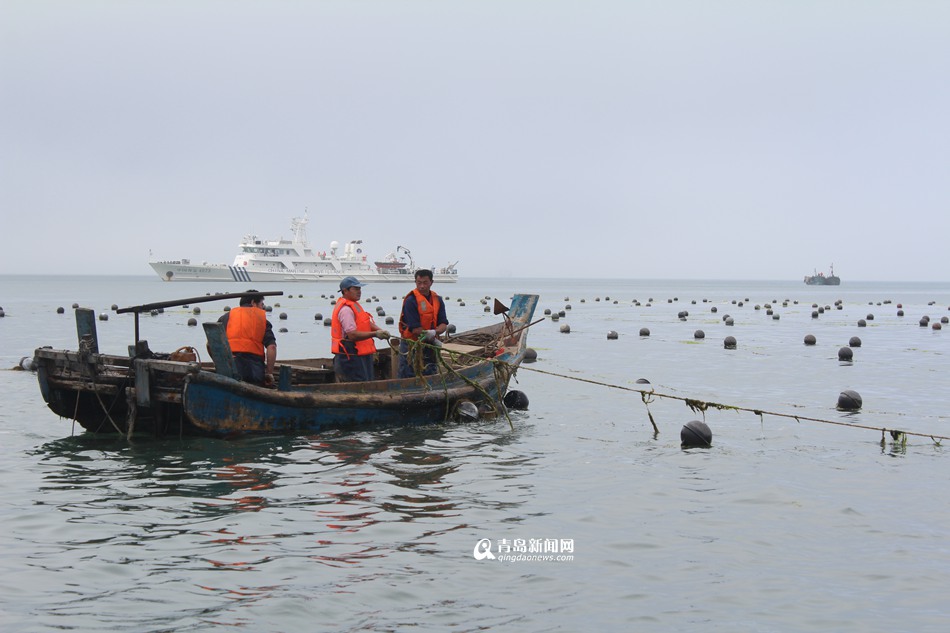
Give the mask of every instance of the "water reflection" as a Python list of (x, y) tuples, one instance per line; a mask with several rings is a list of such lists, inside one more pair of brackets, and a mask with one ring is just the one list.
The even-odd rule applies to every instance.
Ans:
[(33, 452), (43, 471), (36, 504), (54, 508), (72, 523), (88, 526), (81, 537), (61, 535), (63, 546), (146, 544), (166, 551), (179, 540), (198, 557), (176, 563), (194, 570), (254, 571), (291, 551), (315, 549), (308, 557), (325, 565), (344, 566), (419, 548), (431, 548), (434, 536), (466, 527), (461, 517), (466, 508), (484, 506), (507, 515), (528, 497), (510, 495), (511, 481), (530, 471), (532, 457), (508, 455), (506, 445), (517, 439), (505, 423), (503, 433), (499, 425), (476, 426), (434, 425), (353, 433), (339, 432), (313, 436), (257, 438), (235, 441), (199, 438), (140, 440), (131, 443), (119, 438), (85, 434), (48, 442)]

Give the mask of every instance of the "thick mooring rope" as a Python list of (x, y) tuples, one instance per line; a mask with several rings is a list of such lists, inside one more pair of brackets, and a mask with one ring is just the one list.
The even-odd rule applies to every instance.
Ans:
[(882, 444), (886, 433), (890, 433), (895, 440), (912, 436), (930, 438), (935, 444), (939, 445), (941, 440), (950, 440), (950, 436), (923, 433), (886, 428), (785, 413), (712, 402), (707, 402), (691, 398), (656, 392), (652, 389), (640, 389), (583, 378), (565, 375), (521, 365), (520, 369), (534, 372), (546, 375), (640, 394), (647, 409), (648, 415), (656, 433), (660, 432), (649, 411), (649, 402), (654, 398), (663, 398), (682, 401), (692, 410), (701, 412), (705, 420), (705, 411), (710, 408), (721, 410), (729, 410), (750, 412), (758, 416), (761, 420), (765, 415), (793, 419), (799, 422), (806, 421), (846, 427), (877, 431), (882, 432)]

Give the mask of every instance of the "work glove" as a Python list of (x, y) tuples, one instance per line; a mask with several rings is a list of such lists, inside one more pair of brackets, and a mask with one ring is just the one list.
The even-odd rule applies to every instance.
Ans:
[(385, 330), (381, 329), (375, 331), (375, 336), (380, 339), (384, 339), (388, 340), (391, 336), (389, 332)]
[(424, 338), (425, 342), (432, 343), (437, 340), (437, 334), (435, 329), (431, 329), (424, 332)]

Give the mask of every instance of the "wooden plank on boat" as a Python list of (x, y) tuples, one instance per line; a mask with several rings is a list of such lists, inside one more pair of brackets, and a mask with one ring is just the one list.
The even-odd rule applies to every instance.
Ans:
[(75, 312), (80, 351), (85, 351), (82, 346), (87, 345), (89, 353), (98, 354), (99, 352), (94, 310), (87, 308), (76, 308)]
[(239, 379), (236, 366), (226, 334), (223, 324), (216, 322), (206, 322), (202, 324), (206, 334), (210, 353), (215, 365), (215, 370), (217, 374), (234, 379)]
[(134, 375), (135, 385), (136, 405), (146, 408), (151, 407), (150, 395), (151, 397), (150, 380), (150, 374), (147, 360), (137, 358), (134, 362)]

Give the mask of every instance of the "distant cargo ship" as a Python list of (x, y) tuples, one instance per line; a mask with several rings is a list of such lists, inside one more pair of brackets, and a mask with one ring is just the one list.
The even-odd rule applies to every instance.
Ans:
[(826, 276), (824, 273), (818, 273), (816, 270), (813, 275), (804, 277), (804, 283), (808, 285), (831, 285), (835, 286), (840, 285), (840, 278), (834, 274), (833, 263), (830, 268), (830, 274)]
[[(246, 235), (239, 245), (239, 251), (232, 264), (193, 263), (188, 259), (164, 261), (150, 260), (149, 264), (164, 281), (219, 281), (252, 282), (339, 281), (349, 275), (365, 282), (411, 282), (417, 269), (408, 250), (401, 246), (381, 260), (370, 264), (362, 248), (362, 240), (354, 240), (347, 243), (339, 253), (339, 242), (331, 241), (329, 251), (321, 252), (313, 250), (308, 243), (306, 233), (307, 217), (291, 219), (292, 239), (262, 240), (254, 235)], [(433, 270), (434, 280), (442, 283), (458, 281), (457, 262)], [(408, 257), (408, 262), (397, 255), (400, 250)]]

